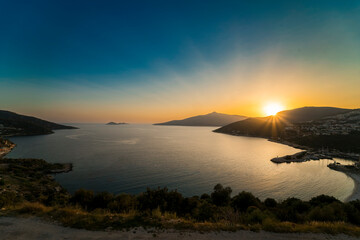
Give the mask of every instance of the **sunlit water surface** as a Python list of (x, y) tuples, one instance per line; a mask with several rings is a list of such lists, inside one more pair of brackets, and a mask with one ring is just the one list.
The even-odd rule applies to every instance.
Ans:
[(75, 165), (73, 171), (69, 173), (56, 175), (56, 179), (71, 192), (81, 188), (91, 189), (97, 192), (102, 191), (136, 193), (142, 192), (148, 187), (166, 186), (170, 189), (175, 189), (187, 196), (198, 195), (211, 192), (214, 185), (220, 183), (226, 186), (230, 186), (235, 194), (243, 190), (252, 192), (261, 199), (272, 197), (279, 200), (289, 197), (297, 197), (306, 200), (314, 196), (325, 194), (334, 196), (341, 200), (345, 199), (353, 192), (354, 182), (343, 173), (331, 170), (326, 165), (332, 161), (328, 160), (312, 161), (303, 163), (275, 164), (269, 160), (273, 157), (296, 153), (300, 150), (284, 145), (270, 142), (265, 139), (233, 136), (211, 132), (215, 128), (207, 127), (154, 126), (150, 125), (123, 125), (111, 126), (96, 124), (75, 124), (80, 129), (72, 130), (58, 130), (55, 134), (29, 137), (16, 137), (11, 139), (18, 145), (8, 157), (42, 158), (49, 162), (71, 162)]

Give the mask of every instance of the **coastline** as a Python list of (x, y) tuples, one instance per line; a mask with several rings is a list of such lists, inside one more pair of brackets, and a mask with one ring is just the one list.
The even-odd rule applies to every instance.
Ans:
[(343, 201), (345, 202), (349, 202), (351, 201), (360, 199), (360, 175), (358, 174), (347, 172), (342, 172), (344, 173), (354, 181), (354, 188), (352, 194)]
[[(288, 155), (281, 157), (277, 157), (270, 160), (277, 164), (283, 163), (300, 162), (304, 162), (312, 160), (332, 159), (336, 157), (341, 157), (347, 160), (356, 161), (354, 156), (350, 155), (340, 152), (333, 154), (321, 154), (314, 152), (310, 152), (310, 149), (308, 147), (295, 144), (286, 141), (267, 139), (269, 141), (293, 147), (297, 149), (303, 150), (303, 151), (296, 153), (292, 155)], [(343, 172), (347, 176), (353, 180), (354, 184), (354, 188), (350, 196), (349, 195), (343, 202), (348, 202), (360, 199), (360, 174), (352, 172), (340, 170), (341, 169), (335, 169), (328, 166), (331, 170)], [(299, 154), (302, 155), (300, 158), (296, 158)], [(286, 159), (287, 156), (290, 159)]]
[[(6, 139), (1, 141), (6, 141), (5, 142), (5, 147), (2, 148), (6, 150), (0, 151), (0, 159), (4, 157), (12, 151), (14, 147), (15, 148), (16, 146), (17, 145), (9, 140)], [(1, 140), (1, 137), (0, 139)]]

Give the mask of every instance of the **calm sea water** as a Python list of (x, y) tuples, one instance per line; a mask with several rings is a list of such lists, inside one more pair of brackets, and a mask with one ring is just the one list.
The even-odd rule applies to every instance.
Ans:
[(81, 188), (91, 189), (97, 192), (106, 190), (115, 193), (125, 192), (130, 193), (138, 193), (144, 191), (148, 187), (166, 186), (170, 189), (175, 189), (187, 196), (198, 195), (211, 192), (214, 185), (220, 183), (226, 186), (230, 186), (235, 194), (243, 190), (252, 192), (261, 199), (272, 197), (279, 200), (289, 197), (297, 197), (306, 200), (314, 196), (325, 194), (332, 195), (341, 200), (345, 199), (353, 192), (354, 182), (343, 173), (330, 170), (327, 166), (329, 160), (312, 161), (303, 163), (275, 164), (269, 160), (273, 157), (296, 153), (300, 150), (284, 145), (270, 142), (265, 139), (233, 136), (211, 132), (216, 128), (205, 127), (156, 126), (148, 125), (125, 125), (111, 126), (95, 124), (76, 124), (81, 129), (73, 130), (58, 130), (55, 134), (29, 137), (17, 137), (10, 139), (18, 145), (8, 157), (42, 158), (49, 162), (71, 162), (75, 165), (73, 171), (69, 173), (56, 175), (56, 179), (71, 192)]

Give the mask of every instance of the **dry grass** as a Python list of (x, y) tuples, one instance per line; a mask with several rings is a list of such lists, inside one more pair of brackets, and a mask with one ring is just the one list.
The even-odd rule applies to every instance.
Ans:
[(214, 222), (198, 222), (192, 219), (188, 219), (177, 217), (176, 214), (167, 212), (163, 213), (158, 209), (153, 210), (150, 216), (146, 216), (140, 215), (137, 211), (133, 210), (125, 213), (120, 213), (114, 214), (102, 209), (97, 209), (91, 212), (88, 212), (79, 207), (70, 206), (68, 207), (47, 207), (40, 203), (33, 203), (25, 202), (1, 211), (1, 215), (5, 215), (36, 216), (56, 221), (64, 226), (94, 230), (116, 229), (118, 230), (135, 228), (136, 227), (150, 227), (183, 230), (192, 230), (201, 232), (218, 231), (226, 231), (247, 230), (256, 231), (263, 230), (272, 232), (289, 233), (299, 232), (304, 233), (308, 232), (319, 233), (338, 234), (342, 233), (354, 236), (360, 236), (360, 227), (342, 222), (309, 222), (302, 224), (297, 224), (289, 222), (282, 222), (269, 218), (264, 219), (262, 223), (258, 223), (247, 225), (226, 220), (221, 220)]

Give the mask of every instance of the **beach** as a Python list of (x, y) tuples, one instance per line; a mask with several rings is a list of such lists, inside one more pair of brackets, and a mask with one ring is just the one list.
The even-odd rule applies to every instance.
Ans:
[(354, 188), (353, 193), (344, 201), (346, 202), (355, 200), (360, 199), (360, 175), (358, 174), (348, 172), (344, 172), (346, 175), (353, 179), (354, 183)]

